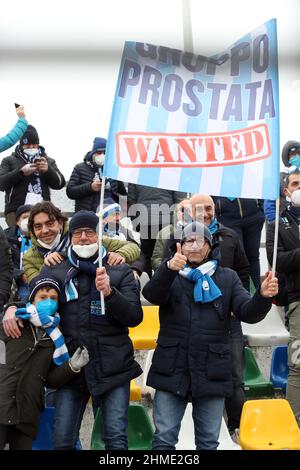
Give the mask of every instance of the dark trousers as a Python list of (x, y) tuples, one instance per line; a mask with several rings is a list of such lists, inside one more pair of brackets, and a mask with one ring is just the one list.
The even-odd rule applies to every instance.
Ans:
[(244, 345), (242, 329), (240, 322), (236, 317), (232, 316), (231, 318), (230, 331), (230, 341), (232, 361), (232, 372), (234, 391), (233, 389), (233, 394), (225, 399), (225, 407), (227, 415), (229, 432), (232, 433), (237, 428), (239, 428), (241, 413), (245, 401), (243, 377), (244, 365)]
[(32, 446), (33, 438), (25, 434), (12, 425), (4, 425), (0, 424), (0, 450), (3, 450), (7, 442), (9, 445), (9, 450), (31, 450)]
[(261, 233), (265, 220), (264, 215), (260, 209), (254, 216), (242, 218), (238, 221), (228, 219), (225, 217), (222, 218), (222, 223), (226, 226), (232, 228), (238, 235), (243, 246), (250, 265), (250, 273), (253, 283), (257, 289), (260, 285), (260, 274), (259, 251), (260, 247)]

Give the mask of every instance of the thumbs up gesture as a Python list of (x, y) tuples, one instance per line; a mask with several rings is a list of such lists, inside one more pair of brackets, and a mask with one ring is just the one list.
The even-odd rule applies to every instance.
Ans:
[(276, 277), (272, 277), (272, 272), (270, 271), (265, 274), (265, 278), (261, 285), (261, 287), (260, 292), (263, 297), (273, 297), (277, 295), (278, 291), (278, 280)]
[(182, 254), (181, 246), (180, 243), (176, 242), (177, 250), (174, 256), (169, 262), (169, 269), (170, 269), (174, 271), (179, 271), (185, 266), (187, 262), (187, 258), (186, 256)]

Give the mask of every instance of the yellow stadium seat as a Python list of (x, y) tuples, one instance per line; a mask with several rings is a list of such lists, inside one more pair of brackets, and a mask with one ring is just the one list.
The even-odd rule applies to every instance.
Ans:
[(129, 328), (129, 335), (132, 341), (135, 350), (145, 350), (154, 349), (156, 346), (156, 341), (158, 336), (159, 326), (159, 318), (158, 314), (159, 308), (158, 306), (143, 306), (143, 321), (137, 326), (133, 328)]
[(131, 380), (130, 385), (130, 401), (140, 401), (142, 396), (141, 392), (141, 388), (140, 386), (136, 384), (135, 380)]
[(300, 431), (291, 408), (287, 400), (281, 399), (266, 399), (264, 400), (256, 400), (246, 401), (243, 408), (240, 425), (239, 440), (240, 447), (245, 450), (300, 450)]

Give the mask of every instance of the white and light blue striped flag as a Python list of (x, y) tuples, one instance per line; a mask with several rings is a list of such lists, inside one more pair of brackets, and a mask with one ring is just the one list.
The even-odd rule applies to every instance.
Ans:
[(276, 20), (272, 19), (239, 40), (222, 53), (207, 57), (161, 46), (132, 42), (125, 43), (116, 90), (106, 152), (104, 175), (119, 180), (149, 186), (192, 193), (204, 193), (218, 196), (275, 199), (279, 196), (279, 109)]

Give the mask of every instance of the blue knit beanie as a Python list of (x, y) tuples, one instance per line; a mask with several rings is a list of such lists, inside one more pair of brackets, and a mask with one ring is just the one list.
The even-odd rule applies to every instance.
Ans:
[(99, 151), (105, 151), (106, 147), (106, 139), (104, 138), (99, 137), (95, 137), (93, 144), (93, 148), (92, 149), (91, 154), (95, 153)]

